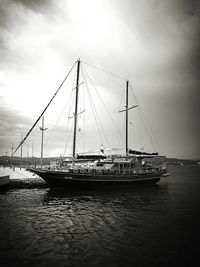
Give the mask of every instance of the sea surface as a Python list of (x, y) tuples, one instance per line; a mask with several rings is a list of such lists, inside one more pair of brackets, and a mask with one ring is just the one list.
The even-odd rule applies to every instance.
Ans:
[(33, 267), (53, 266), (57, 267), (64, 266), (89, 266), (117, 267), (136, 266), (199, 266), (200, 228), (200, 166), (172, 166), (168, 168), (171, 176), (164, 178), (158, 184), (124, 188), (118, 188), (81, 190), (67, 189), (52, 189), (47, 186), (43, 188), (23, 188), (4, 190), (0, 192), (0, 267), (12, 266)]

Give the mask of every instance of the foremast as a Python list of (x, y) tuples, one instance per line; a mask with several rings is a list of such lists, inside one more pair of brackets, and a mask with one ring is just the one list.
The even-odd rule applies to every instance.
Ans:
[(78, 108), (78, 102), (79, 86), (79, 82), (80, 66), (80, 59), (78, 59), (77, 62), (77, 73), (76, 82), (76, 86), (75, 90), (76, 88), (75, 104), (74, 121), (74, 126), (73, 143), (73, 158), (75, 158), (76, 145), (76, 141), (77, 125), (77, 120), (78, 112), (77, 114)]

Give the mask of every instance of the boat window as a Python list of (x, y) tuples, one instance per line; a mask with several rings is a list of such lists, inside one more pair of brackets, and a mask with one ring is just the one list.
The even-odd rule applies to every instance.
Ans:
[(123, 164), (120, 164), (120, 169), (124, 168), (123, 167)]
[(134, 168), (135, 166), (136, 165), (132, 163), (131, 166), (131, 168)]
[(99, 162), (98, 161), (97, 166), (103, 166), (104, 164), (104, 162)]
[(128, 164), (124, 164), (124, 168), (130, 168), (130, 164), (126, 163)]
[(112, 166), (115, 168), (119, 167), (118, 166), (118, 163), (116, 163)]

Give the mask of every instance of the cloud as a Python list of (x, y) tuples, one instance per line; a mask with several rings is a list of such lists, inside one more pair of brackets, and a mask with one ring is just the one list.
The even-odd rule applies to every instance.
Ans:
[[(4, 133), (10, 128), (5, 121), (9, 121), (13, 137), (18, 138), (14, 133), (19, 134), (20, 122), (25, 120), (27, 124), (31, 125), (40, 113), (75, 60), (79, 57), (85, 61), (126, 78), (133, 82), (134, 89), (142, 105), (156, 129), (163, 133), (166, 138), (162, 139), (163, 147), (170, 147), (170, 140), (165, 136), (173, 134), (176, 141), (181, 134), (183, 139), (193, 147), (193, 141), (187, 137), (195, 135), (195, 144), (199, 129), (195, 125), (195, 116), (199, 111), (199, 93), (200, 79), (198, 74), (200, 61), (199, 36), (199, 15), (200, 5), (198, 1), (174, 0), (165, 1), (161, 0), (140, 1), (132, 0), (113, 0), (109, 1), (97, 0), (40, 1), (10, 0), (2, 0), (0, 7), (0, 94), (2, 129)], [(109, 107), (117, 103), (118, 97), (125, 86), (124, 81), (115, 81), (104, 75), (98, 74), (90, 68), (90, 73), (95, 75), (95, 85), (107, 100)], [(59, 94), (57, 107), (50, 108), (50, 118), (55, 120), (55, 110), (61, 108), (64, 99), (68, 99), (68, 94), (71, 88), (71, 83), (67, 83), (65, 88), (68, 93)], [(55, 149), (60, 145), (61, 135), (56, 131), (57, 140), (48, 146)], [(182, 125), (190, 121), (190, 131), (183, 130)], [(19, 124), (12, 123), (11, 117), (15, 118)], [(105, 116), (104, 123), (109, 124), (109, 118)], [(184, 114), (180, 119), (179, 110)], [(64, 133), (64, 128), (59, 128), (60, 132)], [(175, 115), (172, 120), (172, 110)], [(175, 140), (172, 148), (176, 147)], [(156, 105), (159, 101), (163, 104)], [(194, 149), (196, 154), (200, 152)], [(184, 100), (188, 98), (188, 103)], [(90, 142), (95, 145), (95, 141)]]
[[(23, 134), (23, 138), (28, 132), (32, 126), (35, 121), (30, 119), (29, 117), (25, 116), (18, 111), (10, 107), (2, 106), (1, 104), (0, 111), (0, 143), (1, 153), (5, 154), (7, 148), (8, 155), (11, 155), (11, 145), (13, 144), (14, 148), (16, 148), (20, 142)], [(59, 154), (64, 153), (64, 149), (66, 140), (66, 127), (58, 125), (55, 129), (55, 125), (51, 124), (45, 124), (48, 129), (44, 134), (45, 148), (45, 155), (48, 156), (50, 155), (53, 156), (55, 155), (55, 151)], [(33, 143), (34, 145), (34, 151), (35, 156), (40, 156), (41, 137), (41, 132), (39, 129), (41, 122), (38, 122), (35, 128), (26, 141), (24, 147), (26, 148), (24, 154), (27, 154), (27, 147), (29, 147), (29, 156), (31, 149)], [(19, 149), (16, 155), (20, 153)], [(56, 142), (56, 148), (54, 147)]]
[(18, 4), (20, 4), (30, 9), (31, 9), (36, 12), (49, 13), (53, 11), (55, 6), (55, 1), (53, 0), (22, 0), (14, 0), (11, 2), (14, 2)]
[[(153, 0), (149, 1), (125, 1), (126, 2), (117, 1), (117, 6), (113, 0), (113, 6), (118, 13), (128, 30), (129, 35), (136, 38), (129, 39), (129, 47), (134, 49), (134, 40), (139, 44), (138, 55), (135, 50), (130, 55), (131, 59), (137, 63), (139, 62), (139, 69), (141, 63), (144, 74), (150, 73), (150, 76), (153, 71), (157, 73), (162, 74), (166, 68), (175, 70), (183, 65), (188, 65), (191, 70), (197, 68), (193, 68), (189, 61), (193, 56), (193, 54), (199, 53), (199, 25), (200, 5), (198, 1), (184, 1), (180, 0), (174, 1), (160, 1)], [(194, 64), (200, 61), (195, 60)], [(142, 73), (141, 68), (138, 73)], [(138, 64), (136, 64), (136, 68), (138, 68)]]
[(30, 123), (30, 119), (22, 115), (18, 111), (11, 108), (12, 107), (8, 108), (6, 107), (1, 104), (0, 111), (0, 145), (1, 149), (5, 149), (6, 145), (8, 148), (13, 142), (20, 141), (22, 133), (26, 132), (29, 127)]

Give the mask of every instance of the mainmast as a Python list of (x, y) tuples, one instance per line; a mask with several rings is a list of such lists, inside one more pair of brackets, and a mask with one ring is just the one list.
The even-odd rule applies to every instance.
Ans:
[(76, 141), (77, 124), (77, 118), (78, 102), (78, 95), (79, 85), (79, 81), (80, 65), (80, 59), (78, 59), (77, 64), (77, 71), (76, 86), (76, 90), (75, 105), (74, 120), (74, 128), (73, 143), (73, 158), (75, 157)]
[(121, 112), (125, 112), (126, 116), (126, 133), (125, 148), (126, 156), (128, 156), (129, 152), (128, 143), (129, 139), (128, 141), (128, 124), (129, 126), (128, 114), (129, 110), (134, 108), (138, 106), (136, 105), (134, 105), (130, 107), (128, 105), (128, 97), (129, 85), (129, 81), (126, 81), (126, 100), (125, 109), (118, 111)]

